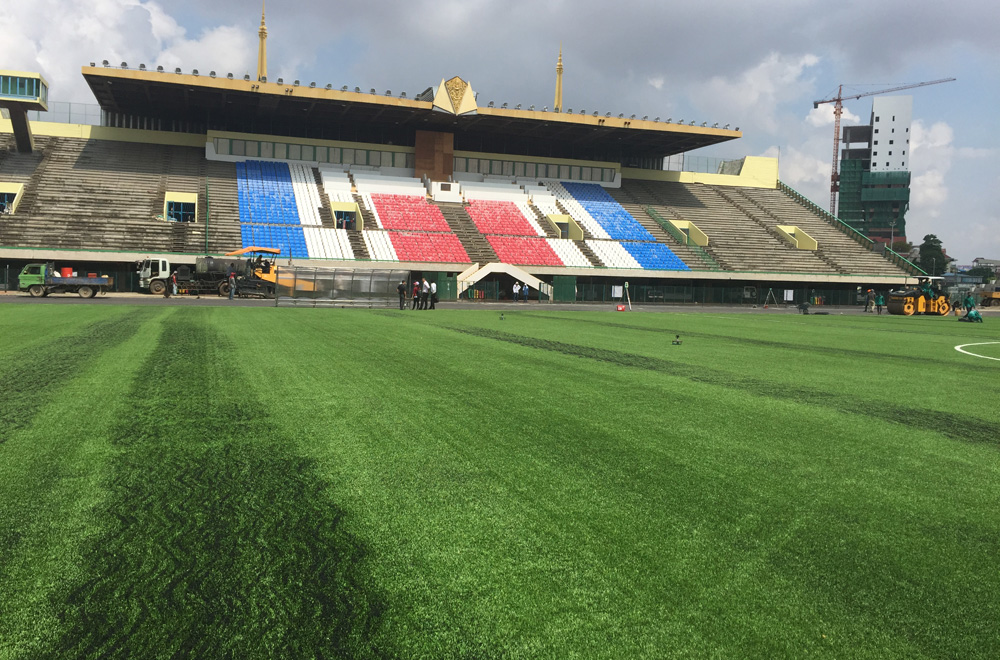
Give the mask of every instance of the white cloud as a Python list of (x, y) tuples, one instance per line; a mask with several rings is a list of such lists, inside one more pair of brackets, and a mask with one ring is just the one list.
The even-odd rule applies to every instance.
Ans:
[[(771, 146), (760, 155), (779, 159), (780, 179), (796, 189), (804, 186), (815, 187), (820, 184), (825, 184), (829, 181), (831, 172), (831, 163), (816, 157), (809, 152), (800, 150), (794, 147), (786, 147), (782, 149), (776, 146)], [(804, 195), (806, 191), (800, 190)]]
[(910, 208), (918, 213), (934, 218), (940, 217), (941, 211), (949, 196), (949, 189), (946, 181), (955, 153), (953, 145), (954, 132), (949, 124), (939, 121), (928, 127), (919, 119), (912, 122), (910, 145), (912, 178)]
[(662, 90), (666, 79), (662, 76), (656, 76), (648, 78), (648, 84), (657, 90)]
[(256, 69), (256, 44), (252, 43), (249, 35), (231, 26), (221, 26), (204, 32), (197, 40), (182, 39), (174, 39), (168, 47), (156, 56), (156, 62), (166, 67), (180, 67), (185, 70), (198, 67), (203, 74), (210, 68), (220, 72), (232, 72), (239, 75)]
[(0, 41), (0, 59), (6, 67), (41, 72), (50, 83), (50, 101), (94, 102), (93, 96), (80, 73), (80, 66), (107, 59), (113, 67), (125, 62), (134, 67), (141, 63), (171, 67), (241, 71), (255, 67), (255, 35), (227, 25), (206, 30), (194, 39), (188, 38), (184, 29), (158, 2), (137, 0), (93, 0), (87, 3), (70, 3), (58, 0), (37, 0), (33, 2), (7, 3), (2, 11), (4, 36)]
[(921, 174), (913, 176), (911, 183), (911, 198), (910, 203), (911, 207), (922, 207), (925, 213), (933, 217), (940, 217), (942, 207), (948, 199), (949, 191), (945, 181), (945, 172), (938, 169), (931, 169)]
[(771, 52), (762, 61), (733, 77), (716, 76), (704, 83), (693, 86), (690, 93), (694, 105), (717, 116), (733, 115), (750, 117), (759, 128), (771, 134), (780, 132), (782, 125), (777, 116), (778, 104), (799, 98), (813, 86), (811, 80), (802, 78), (806, 71), (819, 63), (819, 58), (811, 54), (792, 56)]
[[(835, 123), (834, 108), (834, 104), (830, 103), (826, 103), (814, 108), (807, 114), (806, 119), (807, 123), (814, 127), (831, 126)], [(860, 117), (856, 115), (846, 108), (843, 108), (841, 119), (842, 125), (850, 125), (860, 123)]]

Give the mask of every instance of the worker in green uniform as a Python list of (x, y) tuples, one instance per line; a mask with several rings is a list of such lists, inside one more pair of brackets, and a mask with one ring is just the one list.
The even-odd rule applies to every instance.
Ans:
[(924, 297), (925, 297), (929, 300), (934, 300), (937, 296), (934, 290), (930, 279), (926, 278), (921, 278), (920, 282), (919, 287)]
[(875, 301), (875, 305), (878, 315), (881, 315), (883, 307), (885, 304), (885, 300), (883, 295), (880, 291), (876, 296)]
[(982, 323), (983, 319), (981, 315), (976, 308), (972, 308), (965, 316), (960, 318), (959, 321), (973, 322), (977, 322)]
[(970, 292), (964, 299), (962, 304), (964, 308), (968, 311), (976, 308), (976, 304), (975, 300)]

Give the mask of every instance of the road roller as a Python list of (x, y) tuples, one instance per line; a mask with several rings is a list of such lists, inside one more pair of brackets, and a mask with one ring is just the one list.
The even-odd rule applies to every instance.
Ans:
[(889, 292), (887, 300), (887, 309), (891, 314), (904, 315), (908, 316), (916, 314), (946, 316), (953, 309), (947, 298), (931, 287), (929, 279), (921, 278), (918, 287), (906, 290)]

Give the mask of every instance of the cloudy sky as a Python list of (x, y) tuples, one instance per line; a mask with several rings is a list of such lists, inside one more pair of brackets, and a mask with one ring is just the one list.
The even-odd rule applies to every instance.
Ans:
[[(954, 76), (957, 81), (905, 92), (913, 95), (912, 164), (914, 176), (907, 235), (918, 243), (927, 232), (939, 235), (949, 253), (965, 265), (976, 257), (1000, 258), (1000, 139), (992, 124), (1000, 113), (1000, 11), (987, 0), (878, 0), (830, 2), (807, 0), (681, 2), (630, 0), (608, 3), (589, 0), (372, 0), (350, 3), (272, 0), (267, 5), (269, 76), (413, 94), (456, 74), (471, 82), (481, 102), (552, 106), (555, 61), (561, 42), (564, 56), (564, 106), (570, 108), (732, 124), (743, 130), (744, 138), (695, 155), (734, 157), (746, 155), (780, 156), (780, 178), (821, 205), (828, 206), (833, 130), (831, 104), (814, 111), (812, 101), (832, 97), (840, 84), (857, 93)], [(232, 0), (89, 0), (38, 0), (0, 4), (0, 68), (41, 71), (51, 83), (50, 101), (94, 102), (79, 69), (92, 60), (242, 74), (255, 71), (260, 5)], [(869, 121), (871, 97), (845, 103), (845, 123)]]

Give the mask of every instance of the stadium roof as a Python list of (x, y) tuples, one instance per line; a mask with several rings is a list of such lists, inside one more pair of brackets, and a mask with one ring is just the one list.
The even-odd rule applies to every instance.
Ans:
[(478, 106), (461, 114), (435, 101), (400, 98), (390, 95), (271, 82), (120, 68), (90, 66), (81, 70), (103, 111), (188, 123), (200, 130), (216, 130), (403, 145), (414, 145), (414, 131), (423, 130), (454, 133), (456, 150), (614, 161), (633, 166), (659, 168), (658, 159), (741, 137), (740, 131), (637, 119)]

